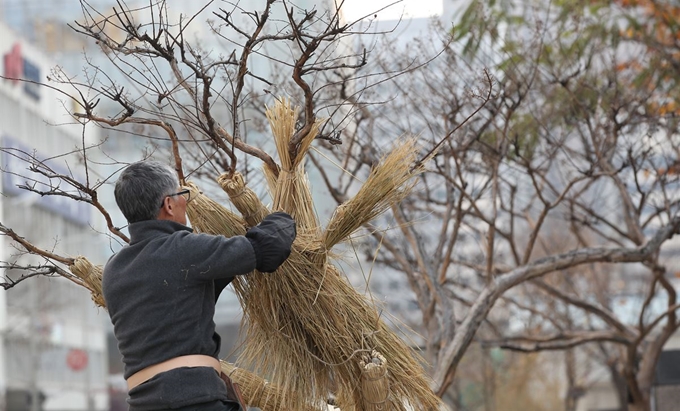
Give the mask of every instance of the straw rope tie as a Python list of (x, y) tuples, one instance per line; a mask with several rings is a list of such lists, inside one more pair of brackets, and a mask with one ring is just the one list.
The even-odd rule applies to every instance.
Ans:
[(292, 181), (297, 180), (299, 176), (298, 175), (294, 170), (281, 169), (279, 178), (281, 179), (284, 177)]
[(244, 195), (248, 193), (248, 192), (245, 188), (236, 194), (230, 194), (230, 198), (233, 199), (231, 200), (239, 198)]
[(244, 220), (248, 220), (260, 214), (263, 208), (261, 208), (245, 215), (243, 215)]

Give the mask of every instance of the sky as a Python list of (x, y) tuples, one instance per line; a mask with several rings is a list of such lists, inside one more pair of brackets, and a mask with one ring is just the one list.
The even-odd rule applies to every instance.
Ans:
[[(346, 19), (350, 21), (358, 19), (373, 13), (377, 14), (377, 18), (381, 20), (394, 20), (399, 19), (402, 14), (406, 17), (429, 17), (436, 14), (441, 14), (442, 10), (442, 0), (344, 0), (343, 8), (345, 12)], [(388, 7), (384, 10), (374, 13), (384, 7)]]
[[(344, 0), (343, 9), (347, 20), (352, 21), (368, 15), (372, 20), (375, 13), (378, 20), (395, 20), (401, 17), (407, 18), (412, 17), (429, 17), (436, 14), (441, 14), (443, 0)], [(0, 19), (6, 19), (12, 26), (13, 20), (20, 19), (36, 13), (55, 14), (62, 16), (69, 16), (68, 20), (72, 19), (71, 15), (80, 16), (81, 11), (78, 0), (51, 0), (46, 4), (39, 0), (0, 0)], [(100, 4), (115, 4), (115, 0), (88, 0), (88, 3), (95, 5)], [(144, 0), (125, 0), (127, 4), (141, 3), (148, 4)], [(332, 0), (339, 4), (342, 0)], [(176, 3), (182, 0), (177, 0), (170, 3)], [(257, 4), (263, 0), (257, 0)]]

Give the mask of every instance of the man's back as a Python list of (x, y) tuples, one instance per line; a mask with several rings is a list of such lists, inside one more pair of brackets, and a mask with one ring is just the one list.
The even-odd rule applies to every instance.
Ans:
[[(215, 325), (213, 320), (215, 301), (214, 279), (231, 277), (253, 271), (256, 261), (252, 245), (243, 237), (228, 239), (221, 237), (193, 234), (189, 228), (171, 221), (150, 220), (130, 224), (131, 243), (109, 260), (104, 269), (103, 290), (125, 366), (125, 379), (147, 367), (175, 357), (196, 354), (218, 357), (221, 338), (214, 332)], [(155, 409), (146, 407), (161, 401), (172, 406), (210, 400), (226, 400), (226, 392), (217, 373), (209, 367), (197, 367), (193, 369), (182, 368), (160, 374), (130, 391), (130, 403), (133, 409)], [(180, 388), (176, 383), (163, 380), (170, 378), (182, 381)]]
[(182, 187), (174, 170), (166, 165), (155, 161), (139, 161), (126, 167), (116, 182), (114, 192), (116, 202), (129, 224), (130, 244), (110, 259), (104, 268), (102, 284), (105, 298), (125, 367), (124, 375), (128, 383), (130, 411), (160, 410), (223, 411), (239, 409), (237, 394), (227, 397), (227, 385), (232, 386), (229, 378), (222, 373), (218, 359), (220, 338), (214, 331), (214, 305), (221, 291), (235, 276), (249, 273), (256, 269), (264, 273), (273, 273), (289, 257), (296, 234), (295, 220), (285, 212), (275, 212), (264, 217), (258, 225), (248, 229), (245, 235), (230, 238), (194, 233), (187, 226), (186, 208), (192, 197), (192, 191)]

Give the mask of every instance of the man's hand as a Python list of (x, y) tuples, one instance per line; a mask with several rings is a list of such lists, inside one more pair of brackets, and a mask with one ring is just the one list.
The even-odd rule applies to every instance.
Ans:
[(290, 215), (284, 212), (275, 212), (265, 217), (260, 224), (249, 229), (245, 235), (252, 245), (256, 255), (256, 269), (261, 272), (273, 272), (287, 259), (291, 252), (291, 247), (296, 235), (296, 226), (295, 222)]

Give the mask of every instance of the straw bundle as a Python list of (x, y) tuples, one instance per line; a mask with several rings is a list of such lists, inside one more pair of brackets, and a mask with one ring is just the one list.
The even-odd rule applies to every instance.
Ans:
[(318, 225), (314, 216), (313, 203), (307, 177), (303, 167), (302, 160), (316, 137), (320, 127), (324, 120), (318, 120), (313, 124), (309, 133), (303, 137), (298, 146), (294, 148), (294, 157), (291, 157), (289, 144), (291, 136), (295, 133), (295, 126), (298, 116), (298, 110), (291, 107), (288, 99), (281, 99), (273, 107), (266, 110), (266, 115), (270, 123), (280, 161), (281, 169), (277, 180), (272, 174), (272, 170), (265, 168), (265, 174), (273, 199), (274, 209), (285, 210), (291, 214), (296, 221), (299, 228), (305, 231), (318, 229)]
[(224, 173), (217, 180), (223, 190), (227, 193), (234, 204), (242, 215), (244, 220), (249, 226), (253, 226), (260, 222), (270, 211), (260, 202), (258, 197), (251, 189), (246, 186), (242, 175), (236, 171), (232, 174)]
[[(362, 354), (370, 354), (375, 349), (390, 359), (385, 376), (390, 392), (385, 397), (385, 407), (404, 411), (409, 405), (420, 410), (435, 410), (440, 402), (429, 387), (429, 382), (411, 349), (383, 323), (375, 309), (365, 297), (357, 293), (335, 267), (327, 262), (328, 249), (389, 206), (403, 197), (408, 187), (404, 185), (412, 175), (409, 160), (415, 158), (415, 145), (409, 142), (396, 149), (374, 170), (365, 187), (354, 199), (344, 204), (334, 216), (326, 232), (321, 232), (311, 202), (311, 196), (301, 161), (312, 140), (307, 136), (297, 148), (295, 158), (288, 157), (289, 144), (297, 114), (284, 101), (267, 111), (281, 159), (281, 171), (277, 177), (270, 172), (267, 177), (274, 199), (273, 210), (283, 209), (295, 217), (300, 230), (288, 260), (273, 274), (256, 274), (239, 277), (233, 283), (243, 307), (247, 343), (238, 361), (259, 375), (265, 376), (281, 389), (282, 396), (276, 410), (298, 410), (323, 406), (329, 393), (336, 393), (339, 407), (344, 410), (370, 410), (364, 404), (371, 393), (362, 393), (362, 380), (365, 369), (358, 363)], [(243, 194), (231, 199), (241, 213), (265, 209), (257, 197)], [(228, 235), (216, 225), (212, 226), (205, 218), (195, 221), (190, 217), (193, 226), (199, 231)], [(219, 184), (228, 185), (227, 194), (247, 192), (243, 182), (237, 178), (228, 183), (229, 175), (224, 175)], [(201, 203), (192, 201), (188, 207), (192, 213), (203, 214)], [(259, 221), (249, 215), (248, 226)]]
[(191, 190), (191, 199), (187, 206), (187, 215), (193, 227), (202, 232), (215, 235), (222, 235), (228, 237), (245, 234), (246, 230), (246, 222), (240, 217), (206, 196), (204, 196), (195, 183), (189, 182), (184, 188)]
[(410, 182), (414, 174), (411, 169), (411, 165), (417, 160), (416, 142), (414, 138), (404, 141), (385, 157), (379, 166), (372, 169), (368, 178), (355, 196), (337, 208), (323, 235), (323, 245), (329, 249), (338, 243), (344, 240), (360, 227), (367, 223), (404, 198), (410, 191), (414, 184)]
[(370, 356), (365, 356), (359, 364), (362, 368), (362, 377), (361, 381), (362, 391), (364, 398), (363, 408), (368, 411), (384, 411), (388, 409), (387, 401), (389, 394), (389, 380), (387, 377), (387, 369), (386, 360), (381, 354), (374, 350)]
[[(221, 361), (222, 371), (230, 377), (232, 381), (238, 384), (241, 389), (244, 399), (250, 407), (257, 407), (266, 411), (272, 409), (279, 409), (277, 404), (280, 404), (284, 395), (281, 390), (264, 379), (250, 372), (225, 361)], [(321, 411), (317, 408), (314, 408), (310, 406), (302, 409), (299, 411)]]
[(90, 291), (92, 300), (97, 306), (105, 308), (106, 304), (103, 297), (102, 290), (102, 274), (103, 270), (102, 266), (95, 266), (83, 256), (79, 256), (74, 259), (73, 264), (69, 268), (71, 272), (83, 281), (82, 285)]

